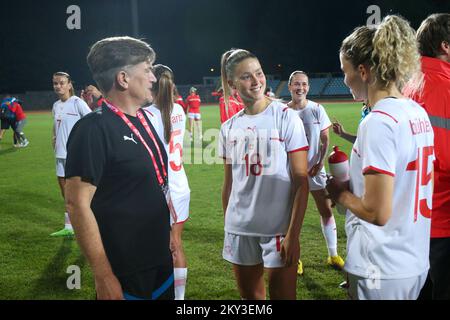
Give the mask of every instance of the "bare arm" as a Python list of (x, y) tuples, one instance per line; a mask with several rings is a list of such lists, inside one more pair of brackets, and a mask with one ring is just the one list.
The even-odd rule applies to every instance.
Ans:
[(294, 197), (293, 206), (288, 231), (281, 247), (281, 256), (284, 261), (286, 266), (290, 266), (297, 263), (300, 256), (300, 243), (299, 238), (306, 210), (309, 190), (307, 175), (307, 151), (297, 151), (299, 152), (289, 153), (289, 164), (290, 162), (292, 180)]
[(333, 132), (338, 135), (342, 138), (350, 142), (350, 143), (354, 143), (356, 140), (356, 135), (354, 135), (347, 133), (341, 123), (339, 123), (335, 118), (332, 124), (332, 126)]
[(224, 215), (225, 218), (225, 216), (228, 205), (229, 199), (231, 193), (232, 181), (232, 165), (226, 163), (226, 160), (224, 160), (224, 181), (222, 191), (222, 203)]
[(332, 199), (349, 209), (359, 218), (375, 225), (382, 226), (387, 223), (392, 213), (392, 202), (394, 186), (394, 177), (384, 174), (370, 172), (364, 175), (364, 179), (365, 193), (360, 198), (344, 188), (342, 184), (333, 179), (328, 183), (327, 188)]
[(308, 173), (311, 177), (312, 177), (316, 176), (319, 171), (323, 168), (325, 156), (327, 155), (329, 146), (329, 128), (326, 128), (320, 132), (320, 139), (321, 143), (320, 150), (320, 158), (318, 162), (318, 163), (311, 167), (311, 168)]
[(56, 131), (55, 126), (53, 123), (52, 132), (52, 145), (53, 149), (55, 149), (56, 139)]
[(114, 274), (104, 249), (96, 219), (90, 207), (92, 199), (97, 188), (89, 183), (82, 181), (80, 177), (73, 177), (66, 180), (66, 204), (75, 233), (77, 241), (83, 253), (86, 257), (93, 271), (96, 286), (97, 296), (98, 300), (109, 299), (123, 299), (122, 287)]

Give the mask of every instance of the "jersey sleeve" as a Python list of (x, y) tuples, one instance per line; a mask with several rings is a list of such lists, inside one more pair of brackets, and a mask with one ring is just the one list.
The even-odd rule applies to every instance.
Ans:
[(397, 160), (397, 151), (398, 147), (395, 142), (395, 127), (396, 123), (391, 119), (385, 116), (381, 116), (372, 114), (370, 119), (364, 125), (364, 129), (363, 138), (359, 147), (362, 151), (363, 159), (363, 174), (369, 171), (374, 171), (382, 174), (386, 174), (394, 177)]
[(319, 107), (320, 117), (320, 122), (321, 126), (320, 130), (322, 131), (329, 128), (332, 124), (323, 106), (319, 104), (318, 107)]
[(95, 186), (98, 186), (108, 159), (106, 151), (106, 141), (103, 133), (98, 124), (90, 120), (96, 120), (91, 118), (89, 119), (84, 118), (78, 121), (73, 128), (68, 138), (67, 149), (66, 166), (65, 168), (66, 178), (69, 178), (77, 176), (81, 177), (82, 181), (88, 182)]
[(227, 124), (223, 125), (222, 124), (219, 137), (218, 156), (220, 158), (225, 159), (230, 158), (229, 150), (227, 150), (227, 138), (228, 128)]
[(291, 108), (285, 107), (282, 112), (282, 122), (283, 124), (281, 132), (281, 137), (285, 143), (286, 152), (290, 153), (292, 152), (308, 150), (309, 148), (304, 127), (302, 122), (300, 118)]
[(83, 117), (87, 114), (91, 112), (91, 110), (85, 101), (81, 99), (77, 99), (76, 101), (77, 101), (76, 105), (77, 105), (78, 112), (81, 117)]

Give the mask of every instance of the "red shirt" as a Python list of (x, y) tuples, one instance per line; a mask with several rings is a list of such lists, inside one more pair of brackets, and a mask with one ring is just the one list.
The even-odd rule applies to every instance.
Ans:
[(434, 187), (432, 211), (431, 237), (435, 238), (450, 237), (450, 63), (434, 58), (426, 57), (422, 57), (422, 70), (424, 74), (424, 82), (422, 91), (413, 90), (411, 86), (407, 86), (404, 91), (404, 95), (410, 97), (424, 107), (430, 118), (434, 133), (435, 152), (436, 158), (434, 165)]
[(200, 105), (201, 101), (199, 95), (193, 93), (189, 95), (186, 100), (188, 112), (191, 113), (200, 113)]
[(220, 97), (219, 101), (220, 115), (221, 123), (225, 122), (235, 114), (241, 110), (242, 110), (244, 106), (241, 99), (239, 95), (235, 95), (237, 96), (230, 96), (229, 99), (228, 106), (228, 110), (226, 110), (226, 106), (224, 102), (224, 96)]
[(176, 99), (175, 103), (179, 104), (183, 109), (186, 114), (186, 105), (183, 100), (182, 96), (179, 95)]

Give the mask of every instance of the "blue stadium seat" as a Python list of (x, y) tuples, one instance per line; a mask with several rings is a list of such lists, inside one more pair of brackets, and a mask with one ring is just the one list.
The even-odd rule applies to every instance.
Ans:
[(271, 87), (273, 92), (277, 92), (276, 91), (280, 82), (280, 80), (267, 80), (266, 82), (266, 86), (269, 87)]
[(320, 95), (325, 86), (329, 80), (329, 78), (310, 78), (309, 81), (310, 87), (309, 91), (309, 95), (313, 96), (317, 96)]
[(282, 90), (279, 95), (280, 98), (290, 98), (290, 93), (288, 89), (288, 83), (287, 81), (285, 85), (284, 85)]
[(328, 95), (332, 96), (337, 95), (350, 95), (351, 93), (347, 86), (346, 86), (344, 82), (344, 78), (340, 77), (333, 77), (328, 85), (325, 89), (323, 93), (323, 95)]

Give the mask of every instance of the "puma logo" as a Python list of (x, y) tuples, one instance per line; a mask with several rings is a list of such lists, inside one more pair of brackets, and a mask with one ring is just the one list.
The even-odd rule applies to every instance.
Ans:
[(133, 135), (133, 133), (131, 133), (131, 137), (126, 136), (124, 135), (123, 137), (124, 141), (131, 141), (135, 143), (136, 144), (138, 143), (134, 140)]

